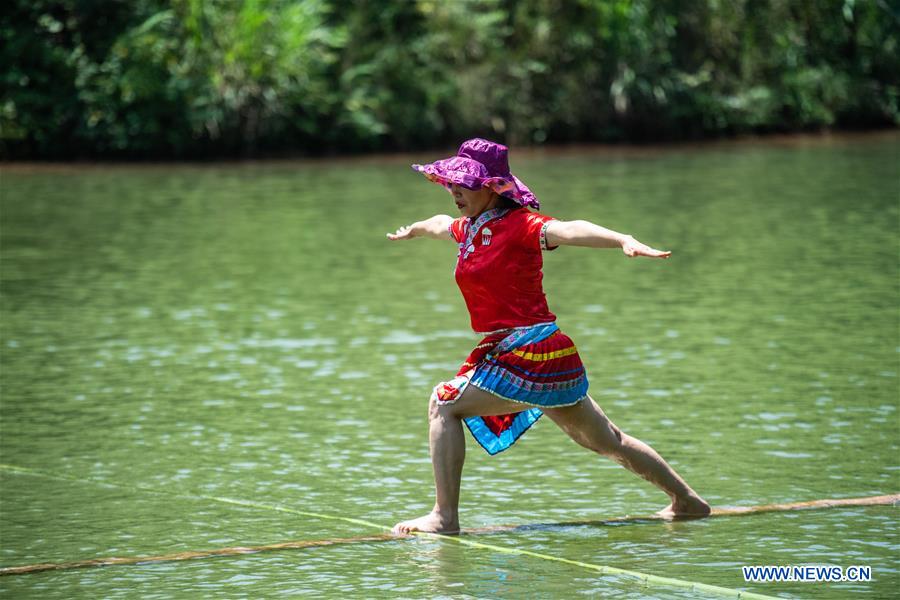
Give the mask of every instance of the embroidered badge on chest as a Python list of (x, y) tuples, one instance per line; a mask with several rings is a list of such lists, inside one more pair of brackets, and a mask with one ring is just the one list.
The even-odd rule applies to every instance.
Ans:
[(485, 227), (481, 229), (481, 246), (489, 246), (491, 242), (492, 232), (489, 228)]

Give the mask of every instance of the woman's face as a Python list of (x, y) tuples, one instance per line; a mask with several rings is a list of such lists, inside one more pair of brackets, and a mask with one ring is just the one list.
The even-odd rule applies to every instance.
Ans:
[(493, 207), (496, 203), (496, 194), (489, 188), (480, 188), (476, 190), (471, 190), (457, 184), (451, 184), (450, 189), (457, 207), (462, 215), (468, 217), (472, 218), (476, 217), (486, 210)]

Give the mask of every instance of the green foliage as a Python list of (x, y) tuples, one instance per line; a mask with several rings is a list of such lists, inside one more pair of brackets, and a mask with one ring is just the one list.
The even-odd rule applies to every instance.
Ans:
[(290, 152), (312, 153), (425, 147), (482, 134), (513, 143), (685, 139), (757, 132), (900, 125), (900, 15), (883, 0), (734, 1), (712, 0), (293, 0), (15, 0), (0, 18), (3, 69), (0, 108), (0, 152), (10, 157), (169, 157), (246, 156)]

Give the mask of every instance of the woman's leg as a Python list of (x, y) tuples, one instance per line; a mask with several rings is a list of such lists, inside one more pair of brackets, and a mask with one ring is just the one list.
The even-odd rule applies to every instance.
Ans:
[(575, 405), (564, 407), (542, 409), (558, 426), (580, 445), (611, 458), (631, 471), (657, 486), (670, 496), (671, 504), (657, 514), (664, 517), (687, 516), (707, 516), (711, 508), (672, 468), (659, 454), (646, 444), (620, 431), (606, 416), (595, 402), (589, 397)]
[(429, 405), (429, 442), (435, 482), (435, 504), (430, 514), (396, 524), (392, 530), (396, 533), (407, 533), (411, 531), (422, 531), (446, 533), (455, 533), (459, 531), (458, 511), (461, 476), (465, 455), (465, 440), (462, 419), (466, 417), (500, 415), (525, 410), (529, 405), (504, 400), (469, 384), (457, 401), (452, 404), (437, 404), (431, 401)]

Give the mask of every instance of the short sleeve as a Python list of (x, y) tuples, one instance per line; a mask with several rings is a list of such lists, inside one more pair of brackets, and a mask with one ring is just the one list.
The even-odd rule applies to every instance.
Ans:
[(547, 243), (546, 234), (547, 229), (550, 223), (556, 219), (552, 217), (538, 213), (530, 213), (526, 216), (525, 223), (525, 229), (523, 237), (526, 247), (531, 249), (551, 251), (557, 249), (557, 246), (550, 247)]
[(458, 243), (462, 240), (464, 235), (467, 218), (465, 217), (459, 217), (451, 222), (449, 227), (449, 231), (454, 240)]

